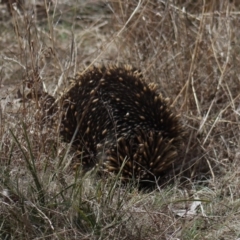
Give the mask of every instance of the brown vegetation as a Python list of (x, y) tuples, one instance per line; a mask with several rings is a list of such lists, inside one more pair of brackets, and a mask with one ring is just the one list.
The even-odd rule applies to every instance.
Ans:
[[(94, 1), (62, 1), (53, 1), (50, 9), (47, 3), (43, 4), (46, 14), (39, 18), (32, 9), (37, 7), (32, 3), (24, 3), (29, 7), (22, 12), (13, 10), (10, 16), (5, 5), (0, 5), (1, 16), (0, 29), (0, 84), (1, 103), (0, 134), (0, 159), (1, 163), (0, 176), (0, 234), (2, 239), (31, 239), (35, 238), (54, 239), (232, 239), (239, 238), (239, 146), (239, 91), (240, 87), (239, 72), (239, 1), (144, 1), (120, 0), (104, 2)], [(69, 79), (86, 66), (101, 63), (129, 63), (142, 71), (145, 79), (158, 84), (160, 90), (164, 96), (169, 98), (187, 131), (186, 148), (182, 149), (182, 162), (188, 166), (188, 174), (179, 167), (182, 178), (173, 174), (173, 181), (166, 183), (150, 193), (141, 193), (129, 186), (122, 188), (117, 177), (96, 180), (94, 171), (86, 173), (83, 177), (79, 171), (74, 172), (68, 167), (75, 157), (69, 146), (61, 141), (57, 132), (42, 123), (41, 100), (39, 94), (32, 94), (31, 89), (37, 92), (43, 89), (56, 97), (69, 83)]]

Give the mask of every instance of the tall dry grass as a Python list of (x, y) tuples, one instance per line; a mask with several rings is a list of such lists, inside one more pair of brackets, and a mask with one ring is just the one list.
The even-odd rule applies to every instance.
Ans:
[[(236, 239), (240, 237), (239, 198), (239, 92), (240, 87), (239, 74), (239, 1), (148, 1), (116, 0), (107, 2), (91, 1), (56, 1), (50, 6), (46, 0), (39, 5), (36, 1), (27, 2), (24, 12), (15, 9), (10, 17), (6, 5), (1, 5), (0, 40), (0, 92), (1, 100), (0, 159), (1, 163), (0, 174), (0, 239), (221, 239)], [(160, 91), (165, 97), (169, 97), (187, 132), (185, 146), (180, 157), (183, 163), (171, 176), (174, 181), (168, 182), (154, 191), (147, 193), (140, 192), (130, 186), (122, 188), (117, 178), (97, 179), (94, 170), (82, 175), (79, 171), (74, 172), (71, 167), (71, 162), (75, 157), (73, 152), (69, 151), (69, 146), (61, 141), (56, 131), (42, 122), (41, 99), (31, 94), (29, 89), (33, 88), (38, 92), (44, 90), (57, 97), (68, 84), (68, 79), (84, 68), (92, 64), (106, 64), (111, 63), (129, 63), (142, 70), (147, 81), (157, 83)]]

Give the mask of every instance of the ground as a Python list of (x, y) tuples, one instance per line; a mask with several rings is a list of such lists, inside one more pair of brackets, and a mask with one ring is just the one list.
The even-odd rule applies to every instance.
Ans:
[[(0, 97), (1, 101), (0, 136), (0, 239), (169, 239), (220, 239), (240, 239), (239, 195), (240, 159), (239, 137), (240, 93), (239, 65), (240, 61), (239, 1), (186, 1), (136, 1), (131, 0), (99, 1), (95, 0), (75, 1), (30, 1), (26, 0), (24, 11), (15, 7), (10, 14), (5, 4), (0, 5)], [(71, 162), (76, 158), (67, 143), (62, 142), (57, 132), (42, 123), (39, 101), (28, 93), (32, 87), (46, 91), (57, 98), (69, 84), (69, 79), (74, 77), (76, 73), (93, 64), (110, 64), (128, 63), (141, 70), (146, 81), (156, 83), (163, 96), (169, 98), (175, 113), (180, 115), (181, 121), (186, 131), (186, 138), (180, 156), (182, 166), (175, 166), (176, 174), (152, 191), (145, 192), (131, 186), (121, 186), (117, 175), (99, 179), (93, 170), (84, 175), (79, 171), (73, 170)]]

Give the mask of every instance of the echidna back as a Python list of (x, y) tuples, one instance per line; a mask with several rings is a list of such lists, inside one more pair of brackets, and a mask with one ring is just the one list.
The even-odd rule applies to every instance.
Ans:
[(158, 175), (171, 166), (176, 158), (178, 145), (181, 138), (182, 129), (177, 118), (172, 114), (166, 101), (151, 88), (147, 84), (144, 80), (141, 73), (128, 66), (120, 67), (113, 66), (109, 67), (93, 67), (78, 75), (68, 90), (62, 97), (64, 114), (62, 121), (62, 126), (61, 133), (66, 141), (69, 142), (73, 139), (73, 146), (82, 152), (83, 165), (92, 166), (96, 163), (102, 163), (103, 168), (107, 171), (118, 172), (124, 162), (125, 166), (122, 173), (125, 178), (151, 178), (150, 176)]

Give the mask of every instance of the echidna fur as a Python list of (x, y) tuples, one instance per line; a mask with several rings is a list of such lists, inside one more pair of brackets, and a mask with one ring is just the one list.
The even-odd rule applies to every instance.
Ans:
[(149, 85), (145, 82), (141, 73), (135, 69), (128, 65), (120, 66), (113, 65), (111, 66), (91, 67), (83, 72), (78, 74), (71, 84), (67, 91), (61, 96), (61, 102), (63, 114), (60, 133), (65, 141), (69, 142), (73, 139), (72, 146), (82, 152), (81, 160), (83, 167), (90, 168), (96, 165), (104, 172), (109, 172), (118, 173), (122, 168), (121, 175), (121, 179), (126, 182), (130, 179), (145, 180), (155, 180), (167, 173), (177, 161), (183, 133), (183, 128), (177, 116), (173, 114), (168, 102), (159, 94), (157, 94), (153, 86)]

